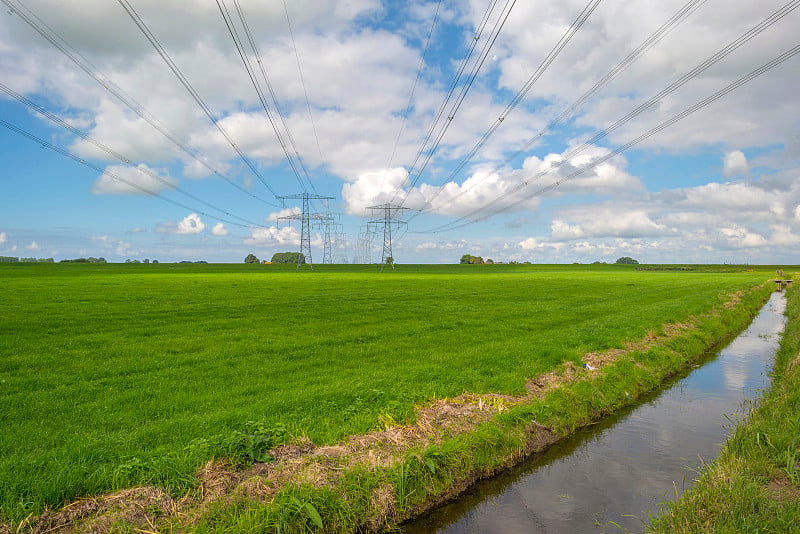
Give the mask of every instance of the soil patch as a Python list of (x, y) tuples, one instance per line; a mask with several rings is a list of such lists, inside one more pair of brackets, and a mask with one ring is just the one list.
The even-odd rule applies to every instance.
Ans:
[(800, 487), (793, 484), (789, 479), (784, 477), (785, 478), (777, 478), (770, 480), (766, 487), (766, 491), (771, 497), (784, 503), (793, 502), (800, 502)]

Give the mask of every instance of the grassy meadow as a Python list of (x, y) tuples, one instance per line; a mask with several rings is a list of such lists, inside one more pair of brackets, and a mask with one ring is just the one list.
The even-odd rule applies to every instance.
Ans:
[(527, 379), (589, 352), (614, 347), (660, 329), (661, 324), (683, 321), (721, 303), (728, 293), (757, 285), (773, 275), (775, 270), (715, 272), (711, 269), (688, 271), (637, 271), (631, 266), (399, 266), (397, 271), (379, 273), (375, 266), (317, 266), (314, 272), (262, 265), (174, 265), (0, 264), (0, 521), (17, 523), (30, 514), (83, 496), (144, 483), (160, 485), (178, 494), (194, 484), (193, 472), (211, 457), (229, 456), (243, 462), (265, 459), (270, 446), (304, 434), (318, 444), (333, 443), (347, 435), (367, 432), (387, 420), (401, 421), (413, 417), (414, 404), (465, 392), (521, 394)]

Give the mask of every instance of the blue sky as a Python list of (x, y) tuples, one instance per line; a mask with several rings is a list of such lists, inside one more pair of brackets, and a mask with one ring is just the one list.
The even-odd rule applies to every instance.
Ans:
[[(327, 205), (315, 202), (314, 213), (331, 212), (335, 220), (333, 261), (380, 261), (383, 234), (374, 236), (366, 250), (358, 241), (368, 233), (369, 206), (389, 202), (402, 203), (408, 223), (395, 233), (394, 256), (399, 263), (453, 263), (467, 253), (494, 259), (560, 263), (606, 261), (629, 255), (643, 262), (800, 263), (800, 130), (800, 55), (794, 56), (687, 117), (611, 158), (612, 152), (798, 45), (799, 10), (791, 2), (734, 0), (470, 1), (289, 0), (238, 0), (276, 100), (271, 98), (233, 0), (223, 1), (286, 149), (282, 148), (237, 51), (217, 2), (149, 1), (112, 2), (39, 0), (5, 0), (0, 20), (0, 120), (36, 139), (0, 125), (0, 255), (26, 257), (186, 260), (241, 262), (249, 252), (267, 260), (276, 252), (299, 250), (300, 225), (277, 218), (297, 212), (298, 203), (275, 198), (308, 191), (335, 198)], [(782, 8), (782, 17), (660, 99), (653, 97)], [(213, 124), (122, 6), (133, 7), (221, 127)], [(683, 8), (686, 15), (622, 69), (615, 68)], [(314, 262), (323, 261), (323, 229), (315, 227), (311, 236)], [(563, 113), (613, 71), (615, 76), (569, 113)], [(34, 24), (78, 59), (82, 68), (35, 31)], [(639, 115), (619, 123), (607, 137), (595, 136), (644, 104)], [(465, 157), (501, 116), (503, 120), (472, 157)], [(452, 107), (473, 71), (477, 72), (459, 108)], [(461, 64), (466, 67), (447, 106), (443, 106)], [(425, 140), (428, 132), (443, 133), (435, 151)], [(533, 80), (519, 104), (509, 111), (509, 103)], [(576, 32), (573, 24), (588, 5), (590, 12)], [(557, 55), (549, 55), (565, 35), (570, 38)], [(49, 148), (70, 152), (84, 165)], [(463, 63), (473, 42), (476, 52)], [(251, 172), (237, 148), (257, 171)]]

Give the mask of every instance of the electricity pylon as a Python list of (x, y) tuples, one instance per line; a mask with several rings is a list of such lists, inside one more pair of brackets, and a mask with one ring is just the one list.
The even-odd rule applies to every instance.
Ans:
[(383, 235), (384, 239), (381, 263), (381, 272), (386, 262), (387, 258), (391, 258), (391, 266), (393, 271), (395, 267), (392, 249), (392, 227), (398, 228), (406, 223), (398, 219), (403, 210), (410, 209), (399, 205), (386, 203), (368, 207), (372, 212), (373, 219), (368, 222), (368, 228), (370, 225), (374, 228), (383, 227)]
[(357, 245), (357, 263), (362, 264), (369, 264), (371, 261), (371, 234), (368, 230), (360, 233), (359, 233)]
[(332, 264), (332, 251), (331, 228), (334, 218), (329, 211), (325, 213), (315, 213), (310, 216), (317, 224), (319, 228), (323, 231), (323, 264)]
[(299, 194), (277, 197), (282, 200), (290, 199), (297, 200), (302, 200), (302, 208), (301, 213), (294, 215), (279, 217), (280, 220), (297, 219), (301, 219), (301, 233), (300, 254), (298, 257), (297, 270), (299, 270), (301, 264), (301, 260), (305, 259), (313, 271), (313, 263), (311, 251), (311, 240), (310, 235), (312, 215), (310, 209), (310, 200), (329, 200), (335, 198), (305, 192)]

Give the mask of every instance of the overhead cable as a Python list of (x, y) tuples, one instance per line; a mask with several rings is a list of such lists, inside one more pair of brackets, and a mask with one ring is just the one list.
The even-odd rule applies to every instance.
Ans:
[(299, 75), (305, 98), (313, 133), (315, 138), (321, 161), (324, 161), (314, 119), (313, 116), (306, 86), (294, 35), (292, 28), (291, 20), (287, 5), (286, 0), (282, 0), (290, 36), (298, 69)]
[[(63, 156), (73, 160), (98, 172), (102, 175), (106, 175), (116, 180), (142, 192), (159, 198), (169, 203), (198, 214), (235, 226), (245, 228), (250, 228), (250, 226), (232, 221), (210, 214), (164, 196), (157, 192), (142, 186), (124, 178), (113, 172), (102, 168), (94, 164), (79, 156), (74, 154), (63, 148), (56, 146), (28, 131), (18, 127), (0, 118), (0, 125), (45, 147)], [(256, 225), (262, 227), (264, 225)]]
[(459, 221), (468, 219), (526, 187), (534, 180), (561, 166), (570, 159), (583, 151), (653, 106), (666, 96), (672, 93), (743, 45), (790, 13), (800, 5), (800, 0), (793, 0), (785, 5), (688, 72), (655, 95), (604, 130), (597, 133), (588, 140), (580, 145), (573, 148), (563, 155), (561, 161), (553, 163), (551, 169), (539, 173), (515, 186), (497, 197), (485, 205), (456, 220), (435, 229), (446, 228)]
[[(303, 159), (300, 155), (285, 116), (280, 106), (272, 85), (270, 81), (263, 63), (259, 49), (248, 24), (243, 10), (242, 10), (239, 0), (234, 0), (234, 4), (249, 42), (263, 79), (270, 95), (277, 114), (281, 121), (292, 149), (306, 178), (313, 192), (317, 193), (316, 187), (311, 179), (304, 163)], [(276, 128), (276, 134), (278, 133)]]
[[(244, 66), (250, 80), (258, 96), (262, 106), (273, 129), (290, 166), (302, 189), (305, 191), (306, 189), (295, 163), (287, 148), (282, 135), (274, 119), (267, 103), (266, 98), (256, 78), (254, 70), (250, 63), (242, 41), (230, 15), (229, 11), (223, 0), (217, 0), (218, 7)], [(301, 166), (303, 161), (297, 155)], [(308, 178), (307, 171), (305, 176)], [(251, 38), (251, 44), (254, 44)]]
[(146, 24), (133, 7), (128, 0), (117, 0), (142, 33), (147, 39), (197, 104), (250, 170), (272, 194), (277, 199), (278, 195), (259, 171), (254, 164), (242, 151), (195, 89)]
[[(468, 60), (471, 56), (477, 43), (481, 36), (496, 1), (491, 4), (487, 10), (483, 25), (474, 38), (474, 42), (445, 99), (429, 129), (427, 134), (409, 169), (409, 177), (413, 174), (418, 175), (412, 180), (411, 187), (414, 186), (435, 153), (467, 95), (507, 20), (517, 0), (507, 0), (499, 15), (497, 20), (474, 65), (469, 76), (449, 110), (446, 117), (442, 122), (431, 146), (428, 149), (428, 143), (436, 130), (437, 126), (456, 88)], [(417, 164), (422, 157), (424, 160), (418, 169)], [(394, 194), (393, 202), (399, 191)], [(427, 155), (424, 159), (423, 156), (427, 151)]]
[(800, 53), (800, 43), (720, 90), (706, 98), (698, 102), (643, 134), (587, 165), (526, 196), (503, 208), (456, 226), (448, 227), (448, 231), (466, 226), (486, 219), (500, 212), (514, 207), (531, 198), (553, 190), (563, 183), (593, 169), (632, 147), (646, 140), (688, 116), (716, 101), (768, 71)]
[[(553, 119), (522, 147), (486, 175), (490, 176), (499, 171), (506, 165), (531, 148), (531, 146), (543, 136), (572, 115), (579, 109), (593, 96), (609, 83), (617, 75), (637, 60), (654, 46), (677, 26), (703, 5), (708, 0), (690, 0), (644, 41), (567, 108)], [(451, 204), (480, 185), (484, 179), (473, 180), (469, 187), (465, 187), (455, 195), (447, 201), (446, 205)], [(445, 188), (441, 187), (430, 198), (426, 199), (426, 204), (410, 216), (409, 221), (427, 209)], [(443, 181), (446, 183), (453, 179), (457, 172), (455, 171)], [(458, 170), (462, 170), (463, 164)]]
[(97, 140), (88, 134), (74, 127), (56, 115), (42, 107), (0, 82), (0, 89), (7, 94), (58, 125), (95, 146), (113, 158), (143, 174), (188, 197), (228, 216), (258, 227), (261, 224), (242, 218), (212, 204), (181, 188), (161, 176), (148, 167), (137, 166), (129, 157), (121, 154), (107, 145)]
[(438, 0), (437, 4), (425, 44), (420, 58), (420, 62), (418, 67), (416, 76), (411, 89), (399, 131), (395, 140), (389, 161), (384, 171), (382, 181), (382, 186), (385, 182), (386, 176), (388, 170), (392, 166), (398, 145), (404, 131), (413, 103), (415, 92), (425, 66), (425, 61), (435, 27), (438, 21), (439, 11), (441, 6), (442, 0)]
[(213, 167), (194, 150), (181, 141), (176, 134), (171, 131), (109, 78), (101, 73), (84, 57), (56, 32), (26, 7), (16, 4), (11, 0), (0, 0), (14, 13), (106, 90), (132, 111), (186, 154), (214, 174), (252, 198), (259, 201), (272, 206), (278, 205), (266, 200), (244, 188)]

